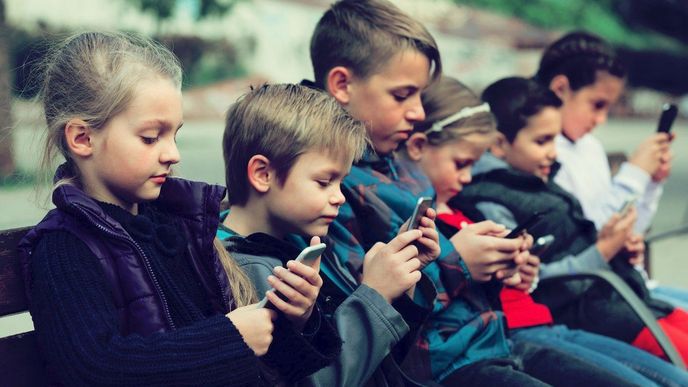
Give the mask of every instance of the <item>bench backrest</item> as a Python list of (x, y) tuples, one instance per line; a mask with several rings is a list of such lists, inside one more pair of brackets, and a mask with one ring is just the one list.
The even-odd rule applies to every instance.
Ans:
[(47, 386), (47, 380), (44, 360), (40, 354), (28, 309), (23, 279), (19, 263), (17, 248), (18, 243), (30, 228), (20, 228), (0, 231), (0, 384), (7, 386)]

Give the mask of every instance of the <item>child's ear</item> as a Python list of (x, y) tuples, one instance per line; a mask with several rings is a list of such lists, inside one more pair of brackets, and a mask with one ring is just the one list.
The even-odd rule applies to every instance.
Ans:
[(265, 193), (269, 190), (271, 181), (274, 177), (274, 172), (270, 165), (269, 159), (263, 155), (258, 154), (251, 157), (247, 164), (247, 177), (250, 185), (257, 191), (261, 193)]
[(562, 100), (570, 91), (570, 84), (568, 79), (564, 74), (559, 74), (552, 79), (549, 86), (552, 91)]
[(421, 160), (423, 149), (428, 145), (428, 141), (427, 136), (423, 133), (413, 133), (405, 143), (407, 154), (410, 159), (417, 162)]
[(337, 66), (329, 70), (326, 81), (326, 88), (333, 97), (342, 105), (347, 105), (350, 100), (350, 93), (349, 86), (353, 74), (347, 67), (341, 66)]
[(73, 155), (84, 158), (92, 155), (93, 151), (93, 145), (91, 139), (91, 137), (94, 133), (93, 129), (84, 121), (80, 119), (72, 119), (66, 123), (64, 131), (66, 144), (69, 150)]
[(489, 149), (491, 154), (498, 158), (503, 159), (506, 157), (506, 154), (510, 148), (511, 145), (503, 133), (498, 132), (495, 139), (493, 143)]

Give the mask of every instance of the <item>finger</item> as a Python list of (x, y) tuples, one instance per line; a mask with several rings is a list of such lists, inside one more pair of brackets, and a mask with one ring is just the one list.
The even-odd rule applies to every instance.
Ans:
[[(320, 287), (322, 284), (322, 279), (317, 269), (313, 267), (292, 260), (287, 262), (288, 273), (289, 272), (293, 273), (302, 278), (312, 285)], [(315, 260), (319, 269), (320, 256)]]
[(413, 258), (403, 263), (401, 267), (404, 269), (404, 272), (411, 273), (411, 272), (419, 270), (421, 266), (421, 260), (417, 258)]
[(294, 316), (298, 316), (300, 314), (300, 308), (284, 301), (278, 296), (273, 292), (268, 292), (266, 295), (270, 303), (276, 308), (284, 313), (288, 315)]
[(409, 244), (401, 250), (393, 254), (394, 258), (400, 263), (404, 263), (412, 259), (418, 257), (419, 253), (418, 247), (412, 244)]
[(289, 300), (288, 303), (296, 304), (298, 305), (308, 303), (308, 296), (304, 294), (300, 291), (289, 285), (280, 279), (272, 275), (268, 277), (268, 283), (277, 291)]
[[(319, 291), (319, 286), (310, 282), (310, 280), (302, 277), (284, 268), (279, 267), (275, 269), (275, 274), (284, 282), (302, 295), (310, 299), (314, 299)], [(315, 272), (315, 276), (312, 280), (317, 283), (322, 281), (319, 275)], [(305, 268), (307, 269), (313, 270), (307, 267)]]
[(368, 251), (365, 255), (364, 258), (364, 263), (365, 265), (365, 261), (369, 260), (373, 257), (377, 255), (385, 246), (386, 248), (386, 244), (381, 242), (376, 242)]
[(421, 227), (420, 230), (422, 233), (422, 237), (421, 239), (427, 238), (436, 241), (440, 240), (439, 239), (439, 234), (435, 227)]
[(498, 224), (492, 221), (487, 220), (464, 227), (464, 229), (470, 230), (473, 233), (481, 235), (492, 233), (499, 233), (503, 232), (507, 229), (504, 225)]
[(425, 217), (426, 217), (433, 221), (436, 219), (437, 213), (433, 208), (429, 208), (426, 210)]
[(521, 242), (520, 238), (511, 239), (501, 238), (495, 238), (492, 242), (495, 249), (501, 252), (510, 253), (516, 252), (520, 250)]
[(435, 224), (433, 219), (429, 217), (425, 216), (423, 217), (422, 217), (419, 224), (421, 224), (420, 225), (419, 229), (426, 228), (435, 229)]
[(389, 242), (386, 247), (393, 253), (400, 251), (412, 242), (422, 237), (422, 232), (419, 230), (410, 230), (402, 233), (398, 235)]

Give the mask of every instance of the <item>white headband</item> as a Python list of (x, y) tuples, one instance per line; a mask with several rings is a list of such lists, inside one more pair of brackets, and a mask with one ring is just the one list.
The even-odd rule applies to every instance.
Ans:
[(456, 113), (446, 118), (435, 123), (428, 129), (424, 131), (424, 133), (441, 132), (443, 128), (459, 120), (473, 115), (477, 113), (484, 112), (490, 112), (490, 108), (488, 103), (484, 103), (478, 106), (470, 107), (466, 107), (460, 110)]

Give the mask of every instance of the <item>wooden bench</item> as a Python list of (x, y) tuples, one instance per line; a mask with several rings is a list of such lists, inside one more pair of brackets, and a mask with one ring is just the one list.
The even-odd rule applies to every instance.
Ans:
[(38, 349), (36, 337), (28, 310), (24, 284), (19, 263), (17, 251), (17, 244), (30, 228), (19, 228), (0, 231), (0, 385), (16, 387), (29, 386), (44, 386), (48, 384), (44, 361)]

